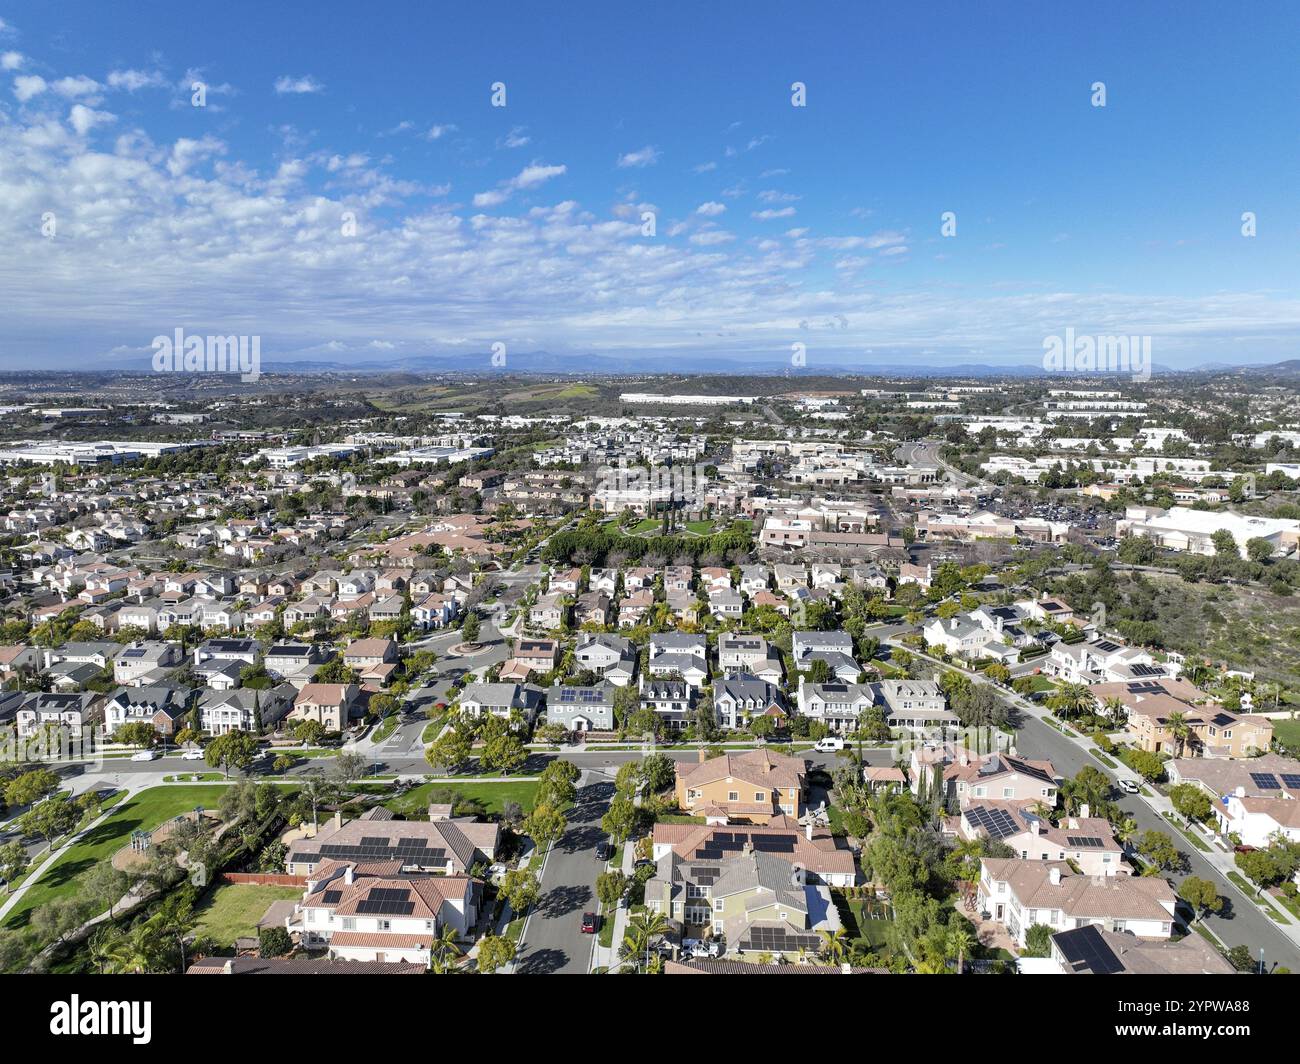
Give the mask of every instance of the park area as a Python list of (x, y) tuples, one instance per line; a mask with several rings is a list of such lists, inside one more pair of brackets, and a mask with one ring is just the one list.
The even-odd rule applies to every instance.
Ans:
[(196, 913), (195, 935), (212, 939), (220, 947), (231, 947), (239, 938), (254, 938), (258, 936), (258, 924), (271, 904), (278, 901), (300, 901), (304, 892), (300, 887), (266, 885), (243, 883), (224, 883), (211, 892)]

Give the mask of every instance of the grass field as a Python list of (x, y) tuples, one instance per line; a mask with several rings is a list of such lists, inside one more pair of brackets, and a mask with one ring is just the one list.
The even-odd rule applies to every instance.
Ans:
[(1272, 720), (1275, 738), (1288, 746), (1295, 747), (1300, 746), (1300, 719), (1277, 718)]
[(225, 784), (177, 787), (154, 787), (139, 793), (113, 810), (108, 817), (57, 860), (20, 900), (7, 917), (3, 926), (13, 928), (25, 926), (33, 909), (49, 901), (77, 893), (79, 878), (97, 863), (108, 858), (129, 841), (131, 832), (137, 829), (151, 830), (169, 819), (198, 806), (215, 808), (226, 788)]
[(301, 888), (240, 883), (236, 884), (227, 883), (218, 887), (209, 894), (204, 905), (197, 912), (196, 934), (209, 936), (221, 946), (231, 946), (239, 937), (257, 937), (256, 924), (273, 901), (301, 899), (303, 893)]
[(507, 801), (517, 802), (527, 813), (532, 811), (538, 784), (535, 779), (499, 783), (458, 783), (454, 781), (427, 783), (383, 804), (392, 811), (406, 815), (427, 812), (430, 794), (436, 790), (449, 789), (465, 797), (480, 800), (489, 813), (499, 814)]

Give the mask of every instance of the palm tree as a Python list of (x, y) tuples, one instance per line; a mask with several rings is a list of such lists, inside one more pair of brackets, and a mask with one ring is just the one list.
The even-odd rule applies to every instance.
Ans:
[(947, 942), (949, 950), (956, 956), (957, 964), (957, 974), (964, 974), (964, 966), (965, 958), (975, 943), (966, 927), (955, 927), (949, 931)]
[(845, 930), (841, 927), (833, 930), (820, 930), (818, 933), (822, 941), (821, 953), (833, 964), (838, 964), (842, 962), (847, 952), (847, 938)]
[(631, 916), (622, 943), (622, 952), (625, 957), (636, 958), (635, 962), (639, 967), (643, 960), (648, 961), (647, 954), (652, 941), (663, 934), (668, 926), (666, 917), (658, 911), (649, 910)]
[(1186, 713), (1179, 711), (1174, 711), (1169, 714), (1166, 724), (1167, 728), (1176, 745), (1176, 756), (1181, 757), (1186, 743), (1191, 736), (1191, 730)]
[(1136, 821), (1131, 817), (1126, 817), (1121, 821), (1113, 826), (1113, 832), (1115, 837), (1122, 845), (1126, 844), (1135, 837), (1139, 829)]
[(448, 924), (444, 924), (432, 941), (430, 949), (431, 955), (435, 962), (442, 963), (449, 963), (456, 957), (462, 955), (463, 951), (457, 942), (455, 928)]

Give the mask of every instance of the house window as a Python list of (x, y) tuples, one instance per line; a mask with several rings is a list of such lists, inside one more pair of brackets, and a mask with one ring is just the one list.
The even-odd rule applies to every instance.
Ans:
[(714, 911), (718, 913), (723, 912), (724, 906), (724, 902), (722, 899), (714, 900)]
[(754, 795), (754, 799), (756, 803), (761, 803), (765, 801), (765, 792), (760, 791), (756, 791)]
[(728, 801), (735, 802), (739, 801), (739, 797), (738, 792), (734, 791), (730, 791), (728, 794)]
[(391, 922), (387, 920), (379, 920), (377, 923), (378, 930), (383, 931), (387, 931), (391, 930)]
[(342, 926), (343, 930), (347, 931), (356, 930), (356, 918), (346, 917), (342, 919)]

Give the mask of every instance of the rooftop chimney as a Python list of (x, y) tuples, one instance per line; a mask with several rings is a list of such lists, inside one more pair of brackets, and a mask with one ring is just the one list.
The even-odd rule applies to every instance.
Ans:
[(805, 833), (806, 839), (810, 841), (813, 839), (814, 827), (812, 820), (809, 818), (805, 826)]
[(1059, 885), (1061, 881), (1061, 873), (1059, 867), (1052, 867), (1049, 872), (1049, 879), (1052, 885)]
[[(1079, 813), (1079, 817), (1083, 819), (1089, 818), (1090, 814), (1090, 805), (1086, 803), (1080, 804)], [(1077, 821), (1074, 826), (1077, 826)]]

